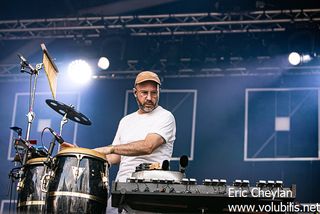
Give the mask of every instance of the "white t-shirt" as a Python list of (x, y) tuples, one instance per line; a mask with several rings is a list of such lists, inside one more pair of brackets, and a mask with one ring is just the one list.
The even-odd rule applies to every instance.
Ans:
[(171, 112), (166, 110), (160, 106), (159, 106), (150, 113), (140, 114), (137, 112), (128, 115), (121, 119), (118, 128), (117, 132), (112, 144), (114, 145), (125, 144), (135, 141), (144, 140), (146, 136), (150, 133), (154, 133), (158, 134), (164, 138), (165, 143), (158, 147), (153, 153), (149, 155), (135, 156), (121, 156), (121, 160), (116, 180), (121, 182), (125, 182), (128, 177), (130, 177), (135, 170), (138, 165), (142, 163), (150, 163), (159, 162), (161, 165), (164, 160), (170, 160), (172, 154), (173, 148), (173, 144), (175, 139), (176, 129), (175, 119)]

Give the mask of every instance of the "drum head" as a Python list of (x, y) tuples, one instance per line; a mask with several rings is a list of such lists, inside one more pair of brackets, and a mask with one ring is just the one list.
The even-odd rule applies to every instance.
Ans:
[(58, 152), (57, 156), (66, 156), (78, 154), (82, 154), (86, 156), (89, 156), (101, 159), (105, 161), (107, 161), (106, 156), (103, 154), (94, 150), (89, 149), (85, 148), (67, 148)]
[(42, 164), (48, 159), (45, 157), (40, 157), (38, 158), (34, 158), (30, 159), (25, 163), (28, 165), (38, 164)]

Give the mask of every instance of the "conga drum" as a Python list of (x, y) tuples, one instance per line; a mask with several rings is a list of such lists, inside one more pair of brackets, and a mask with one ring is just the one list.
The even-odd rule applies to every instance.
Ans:
[(47, 213), (105, 213), (106, 211), (108, 195), (108, 173), (108, 164), (105, 155), (102, 154), (93, 150), (82, 148), (67, 148), (59, 152), (54, 159), (54, 167), (53, 165), (54, 178), (49, 183), (47, 198)]
[(41, 180), (44, 174), (44, 163), (47, 158), (42, 157), (38, 158), (35, 158), (28, 160), (24, 167), (24, 175), (21, 181), (22, 183), (22, 189), (18, 192), (17, 211), (19, 213), (43, 213), (45, 209), (46, 196), (45, 192), (41, 191)]

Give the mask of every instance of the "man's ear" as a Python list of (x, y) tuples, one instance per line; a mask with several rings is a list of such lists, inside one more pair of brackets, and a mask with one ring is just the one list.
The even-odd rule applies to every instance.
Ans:
[(136, 88), (133, 88), (133, 93), (136, 98), (137, 96), (137, 92)]

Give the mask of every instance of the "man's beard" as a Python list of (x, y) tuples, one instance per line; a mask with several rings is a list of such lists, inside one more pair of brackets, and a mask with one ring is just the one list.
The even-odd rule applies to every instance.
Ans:
[[(149, 113), (153, 111), (158, 105), (158, 101), (155, 103), (154, 103), (151, 101), (146, 102), (143, 104), (136, 98), (139, 108), (140, 109), (144, 112), (147, 113)], [(147, 105), (149, 106), (146, 106)]]

